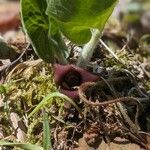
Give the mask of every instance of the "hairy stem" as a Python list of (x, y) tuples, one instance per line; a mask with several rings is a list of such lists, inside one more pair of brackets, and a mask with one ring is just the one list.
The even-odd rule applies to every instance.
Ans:
[(60, 40), (59, 43), (60, 41), (59, 46), (60, 46), (58, 50), (57, 48), (56, 54), (57, 58), (59, 62), (59, 63), (64, 65), (68, 64), (68, 62), (66, 58), (68, 57), (69, 53), (68, 54), (69, 51), (64, 41), (61, 37), (57, 37), (61, 39)]
[(62, 52), (58, 52), (57, 54), (57, 58), (60, 64), (64, 65), (68, 64), (68, 62), (65, 57), (63, 53)]
[(88, 64), (92, 56), (97, 45), (99, 41), (100, 35), (101, 37), (101, 32), (97, 29), (96, 28), (92, 34), (92, 36), (89, 42), (84, 46), (78, 59), (77, 66), (84, 68), (86, 68), (86, 67)]

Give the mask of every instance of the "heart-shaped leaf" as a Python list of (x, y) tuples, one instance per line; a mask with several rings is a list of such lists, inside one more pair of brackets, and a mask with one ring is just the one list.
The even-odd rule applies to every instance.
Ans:
[(56, 20), (61, 32), (73, 42), (79, 44), (83, 44), (88, 42), (91, 37), (91, 29), (94, 28), (98, 29), (102, 31), (106, 22), (111, 14), (117, 2), (117, 0), (48, 0), (48, 4), (47, 13), (48, 15)]
[(54, 27), (53, 22), (48, 22), (50, 21), (48, 16), (45, 13), (47, 6), (47, 1), (49, 0), (21, 0), (21, 16), (23, 25), (26, 32), (30, 38), (35, 51), (39, 57), (40, 57), (47, 62), (53, 62), (55, 56), (58, 56), (65, 55), (66, 50), (65, 47), (63, 47), (61, 34), (60, 34), (58, 29), (56, 28), (55, 27), (55, 32), (53, 34), (49, 34), (50, 29), (49, 31), (50, 26), (52, 26), (54, 30)]
[(49, 61), (54, 58), (54, 49), (52, 46), (48, 37), (48, 33), (49, 27), (48, 17), (46, 16), (45, 12), (47, 5), (47, 4), (46, 0), (26, 0), (22, 0), (21, 3), (21, 16), (23, 25), (26, 30), (26, 31), (32, 42), (32, 44), (36, 53), (43, 59), (46, 61)]

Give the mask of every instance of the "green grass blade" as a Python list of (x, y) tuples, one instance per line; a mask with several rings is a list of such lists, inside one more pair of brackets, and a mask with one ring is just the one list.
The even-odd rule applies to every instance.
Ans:
[(43, 99), (37, 106), (29, 115), (28, 117), (29, 119), (32, 115), (33, 117), (33, 114), (37, 113), (39, 110), (49, 103), (50, 100), (51, 102), (52, 98), (57, 97), (59, 97), (63, 99), (73, 105), (81, 115), (81, 111), (80, 108), (76, 105), (74, 101), (65, 95), (61, 93), (57, 92), (55, 92), (50, 94), (49, 94), (44, 98)]
[(43, 144), (44, 150), (52, 150), (51, 138), (50, 133), (50, 128), (49, 124), (48, 117), (47, 113), (44, 111), (43, 112)]
[(45, 150), (41, 147), (36, 145), (24, 143), (12, 143), (1, 140), (0, 141), (0, 146), (4, 146), (17, 147), (21, 148), (25, 150)]

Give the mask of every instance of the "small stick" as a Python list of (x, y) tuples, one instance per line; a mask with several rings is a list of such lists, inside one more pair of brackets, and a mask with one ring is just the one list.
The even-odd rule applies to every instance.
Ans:
[[(79, 95), (82, 100), (88, 105), (95, 106), (107, 106), (107, 105), (119, 102), (130, 101), (136, 101), (137, 103), (137, 99), (133, 97), (124, 97), (113, 99), (108, 101), (100, 102), (94, 102), (88, 101), (86, 97), (83, 93), (84, 93), (82, 89), (83, 89), (83, 84), (80, 88), (79, 86)], [(87, 82), (86, 84), (89, 83), (87, 84), (93, 85), (96, 83)]]
[(101, 40), (103, 39), (101, 39), (99, 40), (101, 44), (105, 47), (108, 52), (110, 52), (115, 59), (120, 62), (120, 61), (117, 55)]

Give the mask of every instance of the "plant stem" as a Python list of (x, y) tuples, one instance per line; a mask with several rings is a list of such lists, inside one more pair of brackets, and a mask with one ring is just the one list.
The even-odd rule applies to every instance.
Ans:
[(63, 38), (58, 36), (59, 39), (60, 37), (59, 42), (59, 49), (57, 49), (56, 54), (56, 55), (58, 59), (59, 63), (64, 65), (68, 64), (67, 58), (69, 54), (68, 51), (69, 53), (69, 51), (63, 39), (61, 39)]
[(97, 29), (96, 28), (92, 34), (92, 36), (89, 42), (84, 46), (78, 59), (77, 66), (84, 68), (86, 68), (92, 56), (97, 45), (99, 41), (100, 35), (101, 37), (101, 32)]
[(68, 64), (68, 62), (65, 57), (63, 53), (62, 52), (58, 52), (57, 55), (58, 60), (60, 64), (64, 65)]

